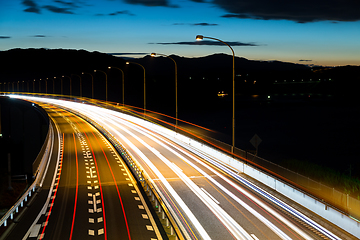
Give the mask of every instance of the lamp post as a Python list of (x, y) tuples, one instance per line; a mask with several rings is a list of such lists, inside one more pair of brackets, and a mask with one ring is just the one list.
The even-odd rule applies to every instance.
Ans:
[(45, 81), (45, 85), (46, 95), (47, 93), (47, 82), (48, 78), (46, 78)]
[(80, 97), (82, 97), (82, 80), (80, 76), (76, 74), (72, 74), (70, 75), (74, 75), (78, 77), (79, 77), (80, 81)]
[(82, 72), (82, 74), (89, 74), (91, 76), (92, 84), (92, 99), (94, 99), (94, 82), (93, 75), (89, 73), (85, 72)]
[(124, 107), (124, 73), (122, 69), (116, 67), (110, 66), (109, 65), (108, 69), (114, 68), (120, 70), (122, 74), (122, 104)]
[(95, 72), (99, 71), (104, 73), (105, 74), (106, 86), (106, 103), (107, 105), (108, 97), (108, 87), (107, 76), (106, 72), (105, 72), (101, 70), (94, 70), (94, 72)]
[(43, 79), (39, 79), (39, 93), (41, 93), (41, 80)]
[(144, 82), (144, 116), (146, 112), (146, 82), (145, 73), (145, 69), (141, 64), (134, 62), (126, 62), (127, 65), (131, 64), (129, 63), (136, 64), (142, 67), (144, 75), (143, 74)]
[(232, 111), (232, 145), (231, 152), (234, 153), (235, 143), (235, 55), (234, 51), (231, 46), (227, 43), (219, 39), (211, 37), (206, 37), (201, 35), (197, 35), (196, 38), (196, 40), (202, 40), (205, 38), (218, 41), (228, 46), (232, 52), (232, 57), (233, 55), (232, 62), (232, 86), (232, 96), (233, 94), (232, 99), (233, 104)]
[(35, 78), (33, 81), (33, 93), (35, 93)]
[(176, 112), (175, 117), (176, 121), (175, 130), (177, 129), (178, 123), (178, 97), (177, 80), (177, 64), (175, 60), (169, 56), (167, 55), (156, 53), (151, 53), (151, 56), (154, 57), (157, 55), (164, 56), (170, 59), (174, 62), (175, 66), (175, 106), (176, 104), (175, 109), (175, 114)]
[(63, 77), (68, 77), (70, 80), (70, 99), (72, 96), (72, 81), (71, 77), (64, 75), (61, 77), (65, 78)]
[(55, 81), (56, 77), (54, 77), (52, 78), (53, 84), (53, 94), (55, 94)]

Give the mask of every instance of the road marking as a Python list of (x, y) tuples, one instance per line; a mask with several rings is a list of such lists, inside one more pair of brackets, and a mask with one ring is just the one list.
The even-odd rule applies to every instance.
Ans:
[(37, 237), (39, 233), (41, 226), (41, 224), (35, 224), (31, 229), (31, 231), (29, 237)]
[(97, 212), (96, 202), (96, 198), (94, 194), (93, 196), (93, 200), (94, 212)]
[(140, 209), (144, 209), (144, 206), (142, 205), (138, 205), (139, 210)]
[(137, 201), (140, 201), (140, 198), (139, 197), (135, 197), (133, 198)]
[(43, 233), (39, 235), (37, 239), (39, 240), (43, 239), (45, 234)]
[(136, 190), (131, 190), (131, 193), (137, 193)]
[(154, 231), (153, 227), (149, 225), (146, 225), (147, 230), (152, 231)]
[(250, 234), (253, 239), (254, 237), (254, 240), (260, 240), (254, 235), (256, 234)]
[(104, 234), (104, 229), (102, 228), (98, 230), (98, 235), (100, 235)]
[(202, 191), (212, 199), (215, 203), (219, 205), (220, 203), (211, 195), (203, 188), (201, 188)]
[(100, 216), (97, 220), (98, 224), (99, 223), (103, 222), (103, 218), (101, 217)]
[(94, 230), (89, 229), (88, 232), (89, 235), (94, 236)]
[(94, 219), (93, 218), (89, 218), (89, 223), (94, 223)]
[(142, 217), (145, 219), (149, 219), (147, 214), (142, 214)]

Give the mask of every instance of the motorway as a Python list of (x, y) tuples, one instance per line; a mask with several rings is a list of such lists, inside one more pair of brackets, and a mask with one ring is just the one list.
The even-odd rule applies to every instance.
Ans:
[[(247, 180), (240, 175), (226, 169), (212, 156), (184, 144), (159, 130), (160, 126), (155, 127), (145, 121), (117, 112), (85, 104), (46, 99), (48, 103), (54, 106), (72, 110), (94, 120), (114, 136), (128, 151), (132, 157), (150, 177), (165, 204), (171, 208), (171, 212), (186, 239), (245, 239), (249, 240), (266, 239), (342, 239), (330, 230), (294, 211), (290, 214), (285, 211), (282, 206), (287, 204), (271, 196), (277, 201), (276, 205), (266, 197), (261, 196), (261, 191), (255, 193)], [(109, 153), (102, 157), (93, 154), (92, 150), (97, 144), (104, 149), (112, 149), (109, 144), (103, 143), (104, 138), (97, 134), (93, 128), (73, 116), (66, 116), (64, 111), (57, 109), (56, 113), (67, 121), (67, 133), (64, 138), (64, 145), (70, 152), (64, 151), (64, 155), (73, 160), (66, 167), (63, 162), (62, 169), (72, 169), (73, 174), (61, 174), (59, 189), (60, 205), (66, 205), (56, 210), (56, 214), (59, 220), (52, 224), (50, 215), (48, 227), (45, 231), (45, 239), (50, 234), (57, 239), (68, 238), (73, 233), (76, 238), (89, 235), (91, 230), (100, 235), (105, 234), (107, 228), (108, 236), (127, 232), (126, 226), (130, 227), (135, 223), (128, 219), (126, 224), (126, 215), (119, 202), (130, 203), (134, 199), (127, 199), (126, 194), (117, 196), (115, 191), (109, 194), (107, 189), (114, 188), (124, 181), (120, 188), (127, 192), (126, 177), (130, 175), (127, 171), (124, 179), (124, 172), (115, 163), (119, 158), (113, 150), (114, 159), (110, 160)], [(98, 221), (107, 219), (120, 218), (116, 223), (124, 229), (114, 233), (114, 222), (108, 221)], [(87, 168), (86, 157), (94, 156), (94, 168)], [(75, 211), (74, 195), (88, 204), (78, 205), (78, 209)], [(63, 226), (64, 232), (51, 230), (48, 234), (48, 229), (54, 228), (54, 224)], [(72, 225), (75, 215), (78, 211), (83, 212)], [(104, 210), (94, 214), (86, 211), (91, 210), (101, 209)], [(113, 216), (114, 212), (121, 212), (125, 217)], [(63, 198), (71, 195), (72, 199), (64, 203)], [(28, 98), (38, 102), (45, 101), (41, 98)], [(151, 239), (136, 236), (132, 239)], [(74, 147), (78, 148), (78, 155), (74, 154)], [(109, 196), (114, 202), (106, 202)], [(55, 214), (57, 197), (53, 208)], [(98, 167), (100, 160), (102, 168)], [(126, 207), (125, 212), (131, 212)], [(99, 200), (97, 207), (94, 203)], [(92, 178), (94, 174), (100, 176)], [(136, 202), (133, 209), (137, 209)]]
[(91, 236), (91, 239), (162, 239), (161, 235), (149, 208), (137, 186), (136, 182), (123, 161), (111, 145), (97, 130), (84, 120), (66, 111), (44, 103), (40, 103), (56, 124), (59, 135), (56, 141), (48, 171), (42, 189), (37, 195), (31, 206), (11, 233), (6, 239), (87, 239)]

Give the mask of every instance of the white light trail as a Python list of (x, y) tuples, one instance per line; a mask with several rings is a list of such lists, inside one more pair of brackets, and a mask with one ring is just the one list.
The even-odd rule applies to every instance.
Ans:
[[(184, 182), (224, 224), (233, 235), (241, 239), (255, 239), (255, 235), (246, 233), (218, 204), (217, 200), (194, 184), (183, 172), (178, 166), (164, 157), (159, 151), (145, 143), (143, 140), (124, 127), (124, 125), (152, 139), (184, 161), (189, 164), (206, 177), (216, 186), (245, 208), (276, 233), (281, 239), (290, 239), (287, 235), (280, 230), (269, 221), (245, 203), (193, 163), (180, 154), (181, 153), (194, 160), (211, 171), (235, 189), (245, 195), (272, 215), (281, 221), (305, 239), (311, 239), (308, 235), (250, 193), (228, 178), (221, 174), (213, 168), (198, 158), (201, 158), (216, 166), (253, 190), (308, 224), (329, 238), (334, 240), (339, 238), (332, 233), (290, 206), (249, 182), (245, 179), (236, 174), (209, 156), (197, 149), (193, 149), (190, 145), (185, 144), (175, 139), (170, 138), (180, 146), (178, 146), (167, 140), (165, 138), (172, 136), (172, 131), (141, 119), (117, 112), (90, 105), (59, 100), (24, 96), (10, 96), (43, 102), (51, 103), (69, 108), (88, 116), (96, 121), (114, 135), (116, 135), (133, 149), (155, 173), (173, 197), (178, 203), (191, 220), (195, 219), (193, 224), (205, 239), (211, 239), (201, 225), (183, 201), (152, 162), (130, 141), (113, 127), (120, 128), (125, 131), (146, 147), (176, 173)], [(195, 154), (197, 157), (180, 148), (182, 147)], [(155, 132), (163, 136), (163, 138), (155, 134)], [(136, 125), (141, 125), (141, 128)]]

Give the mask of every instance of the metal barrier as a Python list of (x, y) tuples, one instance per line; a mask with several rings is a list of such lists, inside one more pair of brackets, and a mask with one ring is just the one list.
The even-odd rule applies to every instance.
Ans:
[[(50, 120), (49, 126), (48, 133), (45, 140), (41, 150), (39, 153), (37, 158), (34, 163), (38, 167), (35, 167), (36, 171), (34, 172), (34, 176), (36, 176), (34, 181), (27, 190), (18, 200), (7, 212), (0, 220), (0, 227), (2, 226), (7, 227), (8, 219), (13, 220), (15, 214), (19, 212), (19, 208), (23, 207), (25, 202), (31, 197), (33, 192), (35, 192), (36, 188), (42, 184), (43, 177), (46, 163), (48, 162), (50, 153), (53, 145), (54, 137), (52, 123)], [(34, 164), (33, 167), (34, 170)]]

